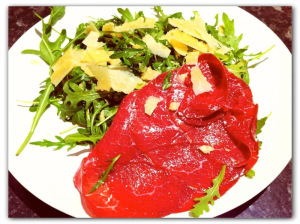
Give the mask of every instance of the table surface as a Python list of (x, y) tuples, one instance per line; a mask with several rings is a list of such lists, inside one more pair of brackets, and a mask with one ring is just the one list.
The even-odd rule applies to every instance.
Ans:
[[(270, 185), (254, 198), (242, 205), (218, 217), (221, 218), (229, 217), (244, 218), (285, 218), (292, 217), (292, 162), (291, 160), (282, 172)], [(71, 217), (47, 205), (33, 195), (28, 191), (9, 173), (8, 203), (9, 207), (8, 212), (8, 217), (12, 218), (21, 217)], [(276, 33), (290, 51), (292, 53), (292, 7), (241, 7), (258, 18)], [(8, 10), (8, 47), (10, 48), (22, 35), (26, 31), (40, 20), (32, 12), (36, 12), (43, 17), (49, 15), (49, 7), (9, 7)]]

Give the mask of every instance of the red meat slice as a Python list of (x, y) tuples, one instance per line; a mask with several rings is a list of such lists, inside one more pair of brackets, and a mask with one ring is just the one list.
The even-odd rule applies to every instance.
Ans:
[[(219, 173), (223, 165), (227, 165), (225, 176), (220, 188), (221, 195), (234, 185), (255, 163), (258, 157), (258, 145), (255, 134), (256, 126), (257, 105), (253, 103), (252, 94), (248, 86), (240, 79), (231, 74), (216, 57), (210, 54), (204, 54), (200, 56), (197, 64), (205, 77), (211, 83), (213, 91), (195, 95), (192, 89), (190, 71), (193, 66), (186, 65), (178, 69), (172, 71), (171, 79), (172, 87), (162, 91), (162, 85), (167, 73), (161, 75), (141, 89), (126, 96), (122, 102), (111, 126), (105, 136), (82, 162), (74, 178), (75, 185), (80, 193), (84, 209), (92, 217), (161, 217), (174, 213), (190, 210), (194, 204), (194, 198), (204, 197), (204, 191), (212, 186), (212, 181)], [(98, 181), (101, 174), (109, 167), (110, 160), (120, 154), (120, 159), (115, 163), (114, 168), (104, 183), (94, 192), (88, 193)], [(150, 95), (161, 99), (151, 116), (147, 115), (144, 110), (145, 102)], [(169, 110), (170, 102), (180, 102), (180, 107), (175, 111)], [(198, 148), (202, 146), (212, 146), (214, 150), (206, 154)], [(187, 78), (183, 82), (177, 77), (187, 72)]]

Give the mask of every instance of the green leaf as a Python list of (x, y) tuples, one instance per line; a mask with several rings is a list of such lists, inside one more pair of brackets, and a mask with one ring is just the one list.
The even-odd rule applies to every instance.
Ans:
[(40, 55), (43, 60), (48, 64), (50, 65), (54, 63), (61, 55), (62, 51), (61, 50), (61, 46), (64, 41), (65, 41), (66, 37), (66, 30), (62, 30), (61, 34), (59, 36), (55, 42), (50, 42), (47, 35), (43, 33), (42, 38), (42, 40), (40, 44)]
[(170, 83), (171, 76), (172, 72), (170, 71), (169, 71), (163, 82), (163, 86), (162, 89), (165, 90), (173, 85), (171, 84), (173, 83)]
[(67, 94), (65, 100), (64, 99), (64, 104), (66, 105), (70, 104), (69, 108), (74, 108), (78, 107), (80, 102), (84, 103), (84, 107), (86, 108), (90, 107), (89, 106), (92, 102), (100, 97), (99, 93), (95, 91), (95, 85), (94, 83), (90, 90), (83, 88), (80, 87), (80, 83), (76, 83), (71, 79), (66, 82), (63, 87), (63, 91)]
[(66, 37), (66, 30), (62, 30), (62, 31), (56, 41), (52, 42), (49, 39), (50, 35), (51, 37), (52, 26), (59, 20), (64, 16), (65, 11), (65, 7), (59, 6), (57, 6), (52, 8), (50, 16), (48, 23), (45, 23), (43, 19), (36, 12), (35, 15), (42, 20), (42, 29), (43, 31), (41, 35), (41, 41), (39, 47), (39, 54), (38, 51), (24, 51), (27, 53), (32, 53), (36, 55), (38, 55), (49, 65), (51, 65), (60, 56), (62, 52), (61, 47), (62, 43), (65, 41)]
[(170, 18), (174, 18), (183, 19), (182, 14), (181, 12), (178, 12), (168, 16), (169, 15), (165, 15), (161, 7), (162, 6), (156, 6), (153, 8), (156, 13), (156, 18), (157, 16), (158, 20), (155, 24), (155, 25), (159, 30), (163, 30), (165, 34), (166, 33), (171, 29), (173, 28), (168, 22), (169, 17)]
[(95, 145), (101, 138), (102, 140), (103, 135), (101, 135), (89, 136), (78, 133), (74, 133), (65, 137), (64, 141), (69, 144), (79, 143), (86, 142), (90, 142), (94, 144)]
[(247, 177), (251, 179), (255, 176), (255, 171), (251, 169), (252, 170), (250, 170), (245, 174), (246, 176)]
[(26, 138), (23, 143), (18, 150), (16, 154), (18, 157), (30, 140), (39, 121), (43, 113), (44, 113), (50, 102), (49, 103), (49, 98), (50, 94), (54, 91), (54, 87), (52, 83), (51, 83), (49, 78), (46, 82), (46, 86), (44, 91), (43, 92), (40, 97), (38, 106), (34, 116), (30, 130)]
[(58, 150), (64, 147), (68, 146), (68, 151), (75, 147), (76, 145), (77, 144), (73, 142), (67, 143), (69, 142), (65, 142), (65, 140), (59, 136), (55, 136), (55, 138), (59, 141), (57, 142), (53, 142), (45, 139), (42, 141), (31, 142), (30, 144), (35, 145), (42, 147), (56, 147), (55, 150)]
[(268, 118), (270, 117), (271, 113), (269, 115), (258, 120), (257, 121), (257, 126), (256, 135), (260, 134), (262, 132), (262, 128), (263, 128)]
[(28, 50), (24, 50), (20, 53), (25, 54), (31, 54), (40, 56), (40, 54), (41, 56), (40, 51), (36, 50), (26, 49)]
[(93, 187), (89, 192), (89, 194), (93, 192), (98, 189), (100, 185), (101, 185), (105, 182), (107, 178), (109, 173), (113, 170), (113, 167), (117, 160), (120, 158), (121, 154), (120, 154), (111, 160), (112, 161), (111, 163), (105, 172), (100, 175), (100, 179)]
[(134, 21), (134, 19), (129, 9), (127, 7), (125, 10), (121, 8), (118, 8), (117, 11), (122, 15), (121, 20), (124, 22), (128, 21), (126, 22)]
[(118, 110), (118, 106), (116, 105), (117, 106), (109, 107), (108, 107), (103, 110), (104, 114), (104, 120), (100, 120), (99, 123), (95, 124), (98, 126), (99, 126), (106, 122), (114, 117)]
[(135, 20), (136, 20), (141, 17), (145, 18), (145, 16), (143, 12), (144, 11), (140, 11), (136, 13), (135, 14)]
[(227, 14), (225, 13), (223, 13), (222, 16), (223, 23), (225, 27), (224, 28), (224, 34), (228, 37), (234, 37), (235, 35), (234, 20), (230, 20)]
[(193, 206), (194, 208), (190, 210), (190, 214), (194, 217), (198, 217), (203, 214), (204, 211), (209, 212), (209, 203), (212, 205), (214, 205), (214, 199), (215, 197), (220, 198), (219, 187), (223, 180), (225, 173), (226, 165), (223, 165), (222, 169), (221, 169), (220, 173), (216, 178), (212, 180), (213, 184), (213, 186), (205, 191), (206, 195), (200, 198), (195, 198), (194, 200), (200, 202)]
[(54, 6), (51, 11), (50, 18), (48, 24), (51, 24), (49, 25), (54, 26), (57, 22), (58, 20), (62, 19), (65, 14), (65, 7), (63, 6)]

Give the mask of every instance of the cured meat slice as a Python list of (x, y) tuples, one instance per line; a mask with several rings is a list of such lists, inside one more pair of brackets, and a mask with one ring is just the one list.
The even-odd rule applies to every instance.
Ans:
[[(199, 57), (199, 61), (198, 65), (203, 74), (207, 80), (212, 86), (213, 91), (209, 91), (198, 95), (195, 95), (193, 91), (191, 79), (189, 74), (185, 82), (186, 88), (184, 92), (184, 97), (181, 103), (178, 111), (178, 115), (186, 122), (193, 125), (203, 126), (212, 121), (220, 118), (221, 111), (227, 99), (228, 90), (227, 83), (227, 69), (223, 65), (216, 57), (211, 54), (204, 54)], [(189, 70), (192, 68), (189, 66)]]
[[(223, 165), (226, 165), (226, 172), (220, 188), (221, 195), (234, 185), (256, 162), (258, 157), (258, 143), (255, 135), (256, 127), (257, 105), (253, 103), (251, 90), (243, 81), (230, 73), (216, 57), (210, 54), (199, 55), (198, 63), (196, 66), (186, 65), (171, 72), (171, 87), (163, 91), (162, 85), (168, 73), (162, 74), (141, 89), (133, 92), (124, 98), (115, 117), (111, 126), (104, 137), (82, 162), (74, 177), (74, 183), (80, 194), (85, 211), (92, 217), (161, 217), (174, 213), (190, 210), (194, 204), (194, 198), (204, 197), (204, 191), (212, 186), (212, 181), (219, 173)], [(191, 70), (197, 66), (211, 85), (212, 91), (206, 92), (196, 95), (193, 90), (193, 84), (191, 80)], [(120, 154), (121, 156), (103, 184), (95, 192), (89, 193), (101, 175), (110, 165), (110, 160)], [(145, 103), (150, 96), (160, 99), (151, 116), (145, 113)], [(178, 108), (170, 109), (170, 103), (176, 103)]]

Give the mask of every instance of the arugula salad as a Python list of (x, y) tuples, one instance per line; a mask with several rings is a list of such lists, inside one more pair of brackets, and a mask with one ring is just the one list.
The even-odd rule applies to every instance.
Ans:
[[(120, 103), (125, 96), (136, 89), (140, 89), (149, 82), (160, 74), (177, 68), (196, 59), (201, 53), (212, 53), (234, 74), (249, 84), (250, 80), (248, 70), (257, 66), (262, 61), (251, 63), (267, 53), (272, 47), (263, 52), (255, 53), (247, 53), (248, 46), (240, 46), (243, 34), (236, 34), (233, 20), (225, 13), (215, 16), (215, 23), (211, 25), (204, 22), (197, 11), (189, 18), (183, 18), (181, 11), (167, 16), (161, 6), (154, 6), (153, 11), (156, 18), (146, 18), (142, 10), (134, 14), (127, 9), (118, 8), (116, 14), (109, 19), (96, 18), (86, 23), (79, 24), (74, 37), (67, 36), (67, 30), (56, 30), (55, 25), (65, 15), (65, 7), (55, 5), (52, 9), (48, 22), (36, 14), (42, 21), (42, 29), (37, 33), (42, 38), (38, 49), (25, 49), (22, 54), (33, 54), (41, 58), (49, 67), (49, 77), (41, 83), (42, 89), (39, 95), (31, 103), (29, 111), (35, 113), (28, 135), (16, 153), (17, 156), (21, 154), (28, 143), (42, 147), (50, 147), (56, 150), (66, 147), (68, 151), (79, 145), (94, 145), (101, 140), (111, 125)], [(76, 133), (68, 134), (63, 139), (58, 132), (55, 142), (45, 139), (39, 141), (29, 142), (43, 114), (50, 107), (57, 108), (57, 118), (70, 123), (70, 128), (62, 133), (76, 129)], [(208, 205), (210, 201), (211, 205), (215, 196), (219, 197), (218, 188), (223, 178), (225, 170), (225, 166), (220, 175), (213, 180), (214, 186), (206, 191), (208, 197), (194, 199), (199, 202), (191, 212), (196, 217), (209, 210)], [(268, 117), (264, 117), (257, 122), (257, 134), (259, 134)], [(203, 29), (196, 33), (189, 28), (196, 24)], [(246, 176), (253, 179), (255, 172), (251, 169)], [(54, 33), (58, 34), (56, 40), (50, 41)], [(169, 83), (167, 78), (164, 83), (164, 88), (168, 88)]]

